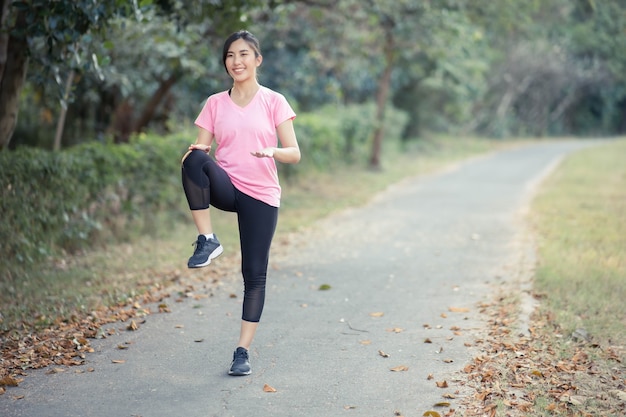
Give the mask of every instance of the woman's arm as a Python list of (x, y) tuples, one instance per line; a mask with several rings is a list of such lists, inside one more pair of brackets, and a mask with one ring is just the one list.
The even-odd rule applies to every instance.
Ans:
[(297, 141), (292, 119), (290, 119), (280, 124), (277, 128), (277, 133), (281, 144), (281, 148), (275, 147), (270, 147), (260, 150), (251, 152), (252, 155), (260, 158), (265, 157), (273, 158), (277, 161), (283, 163), (295, 164), (300, 161), (301, 155)]
[(190, 145), (187, 152), (183, 155), (182, 161), (184, 161), (191, 151), (196, 149), (201, 150), (207, 153), (211, 151), (211, 145), (214, 139), (213, 133), (206, 130), (202, 128), (197, 128), (199, 129), (196, 141), (196, 143)]

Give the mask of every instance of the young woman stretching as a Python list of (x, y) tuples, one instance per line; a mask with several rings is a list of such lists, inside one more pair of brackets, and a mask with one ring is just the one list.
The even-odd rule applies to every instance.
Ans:
[[(298, 164), (301, 155), (293, 126), (294, 112), (284, 97), (280, 94), (260, 85), (257, 80), (257, 68), (263, 63), (258, 39), (248, 31), (238, 31), (227, 38), (223, 50), (223, 65), (234, 82), (231, 89), (210, 96), (195, 122), (199, 129), (196, 143), (191, 145), (182, 162), (182, 183), (192, 216), (199, 233), (194, 253), (188, 261), (188, 267), (195, 268), (206, 266), (224, 251), (212, 229), (210, 207), (237, 213), (241, 247), (244, 296), (240, 336), (228, 374), (237, 376), (251, 374), (248, 352), (258, 326), (264, 304), (267, 269), (270, 247), (276, 226), (281, 193), (277, 173), (276, 162)], [(208, 154), (214, 140), (217, 146), (214, 160)]]

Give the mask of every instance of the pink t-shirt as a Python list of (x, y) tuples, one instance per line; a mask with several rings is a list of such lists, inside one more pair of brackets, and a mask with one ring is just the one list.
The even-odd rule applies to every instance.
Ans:
[(276, 132), (277, 126), (290, 119), (294, 119), (296, 115), (284, 96), (268, 88), (262, 86), (250, 102), (243, 109), (233, 102), (227, 91), (214, 94), (209, 97), (195, 122), (196, 125), (213, 133), (217, 144), (215, 155), (218, 165), (224, 169), (237, 189), (254, 198), (275, 207), (280, 207), (281, 189), (278, 178), (276, 164), (274, 158), (258, 158), (249, 153), (268, 147), (275, 147), (279, 144)]

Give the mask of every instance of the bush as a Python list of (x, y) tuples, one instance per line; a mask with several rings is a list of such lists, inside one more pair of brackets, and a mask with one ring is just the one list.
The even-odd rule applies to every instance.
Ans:
[(164, 138), (148, 137), (144, 135), (125, 145), (90, 143), (56, 153), (30, 148), (20, 148), (13, 151), (0, 153), (0, 210), (3, 214), (0, 230), (0, 249), (5, 260), (12, 260), (18, 263), (29, 263), (61, 250), (72, 251), (84, 246), (91, 239), (102, 238), (113, 232), (115, 238), (120, 239), (119, 231), (124, 230), (127, 236), (133, 229), (150, 229), (153, 218), (162, 210), (180, 210), (181, 204), (179, 161), (189, 140), (188, 136), (183, 135)]
[[(372, 136), (376, 126), (375, 113), (375, 107), (373, 103), (348, 106), (326, 106), (315, 112), (299, 115), (296, 120), (296, 130), (303, 157), (303, 164), (310, 164), (316, 167), (324, 167), (357, 163), (367, 163), (370, 151)], [(408, 118), (405, 113), (390, 107), (386, 114), (385, 127), (385, 137), (399, 138)]]

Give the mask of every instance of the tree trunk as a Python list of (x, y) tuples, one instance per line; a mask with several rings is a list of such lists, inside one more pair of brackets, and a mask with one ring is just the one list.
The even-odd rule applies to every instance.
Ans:
[(134, 133), (138, 133), (144, 130), (149, 123), (153, 119), (159, 105), (167, 95), (172, 86), (179, 80), (179, 74), (172, 74), (169, 78), (161, 82), (158, 88), (154, 93), (146, 105), (140, 117), (134, 125), (133, 129)]
[[(19, 98), (20, 92), (23, 86), (28, 65), (28, 58), (27, 53), (28, 47), (26, 39), (17, 37), (3, 32), (2, 36), (0, 36), (0, 150), (7, 148), (14, 132), (17, 122), (19, 106)], [(2, 29), (7, 30), (6, 23), (10, 17), (7, 16), (11, 1), (6, 0), (2, 2)], [(16, 26), (25, 26), (25, 14), (19, 11), (16, 20)]]
[(124, 143), (128, 142), (132, 133), (138, 133), (144, 130), (154, 117), (157, 109), (173, 85), (179, 80), (179, 74), (173, 74), (168, 79), (161, 81), (157, 89), (146, 104), (141, 114), (135, 123), (133, 121), (134, 107), (127, 98), (122, 101), (115, 110), (110, 131), (113, 131), (115, 143)]
[(376, 110), (375, 127), (369, 166), (372, 169), (377, 170), (381, 168), (380, 164), (382, 144), (384, 132), (384, 118), (388, 95), (390, 88), (394, 57), (393, 49), (394, 47), (394, 40), (391, 28), (387, 28), (385, 31), (385, 66), (378, 85), (376, 99)]
[(67, 112), (69, 104), (69, 98), (75, 75), (75, 71), (71, 70), (66, 81), (65, 89), (59, 119), (57, 125), (54, 141), (53, 150), (58, 152), (61, 148), (61, 141), (63, 134)]

